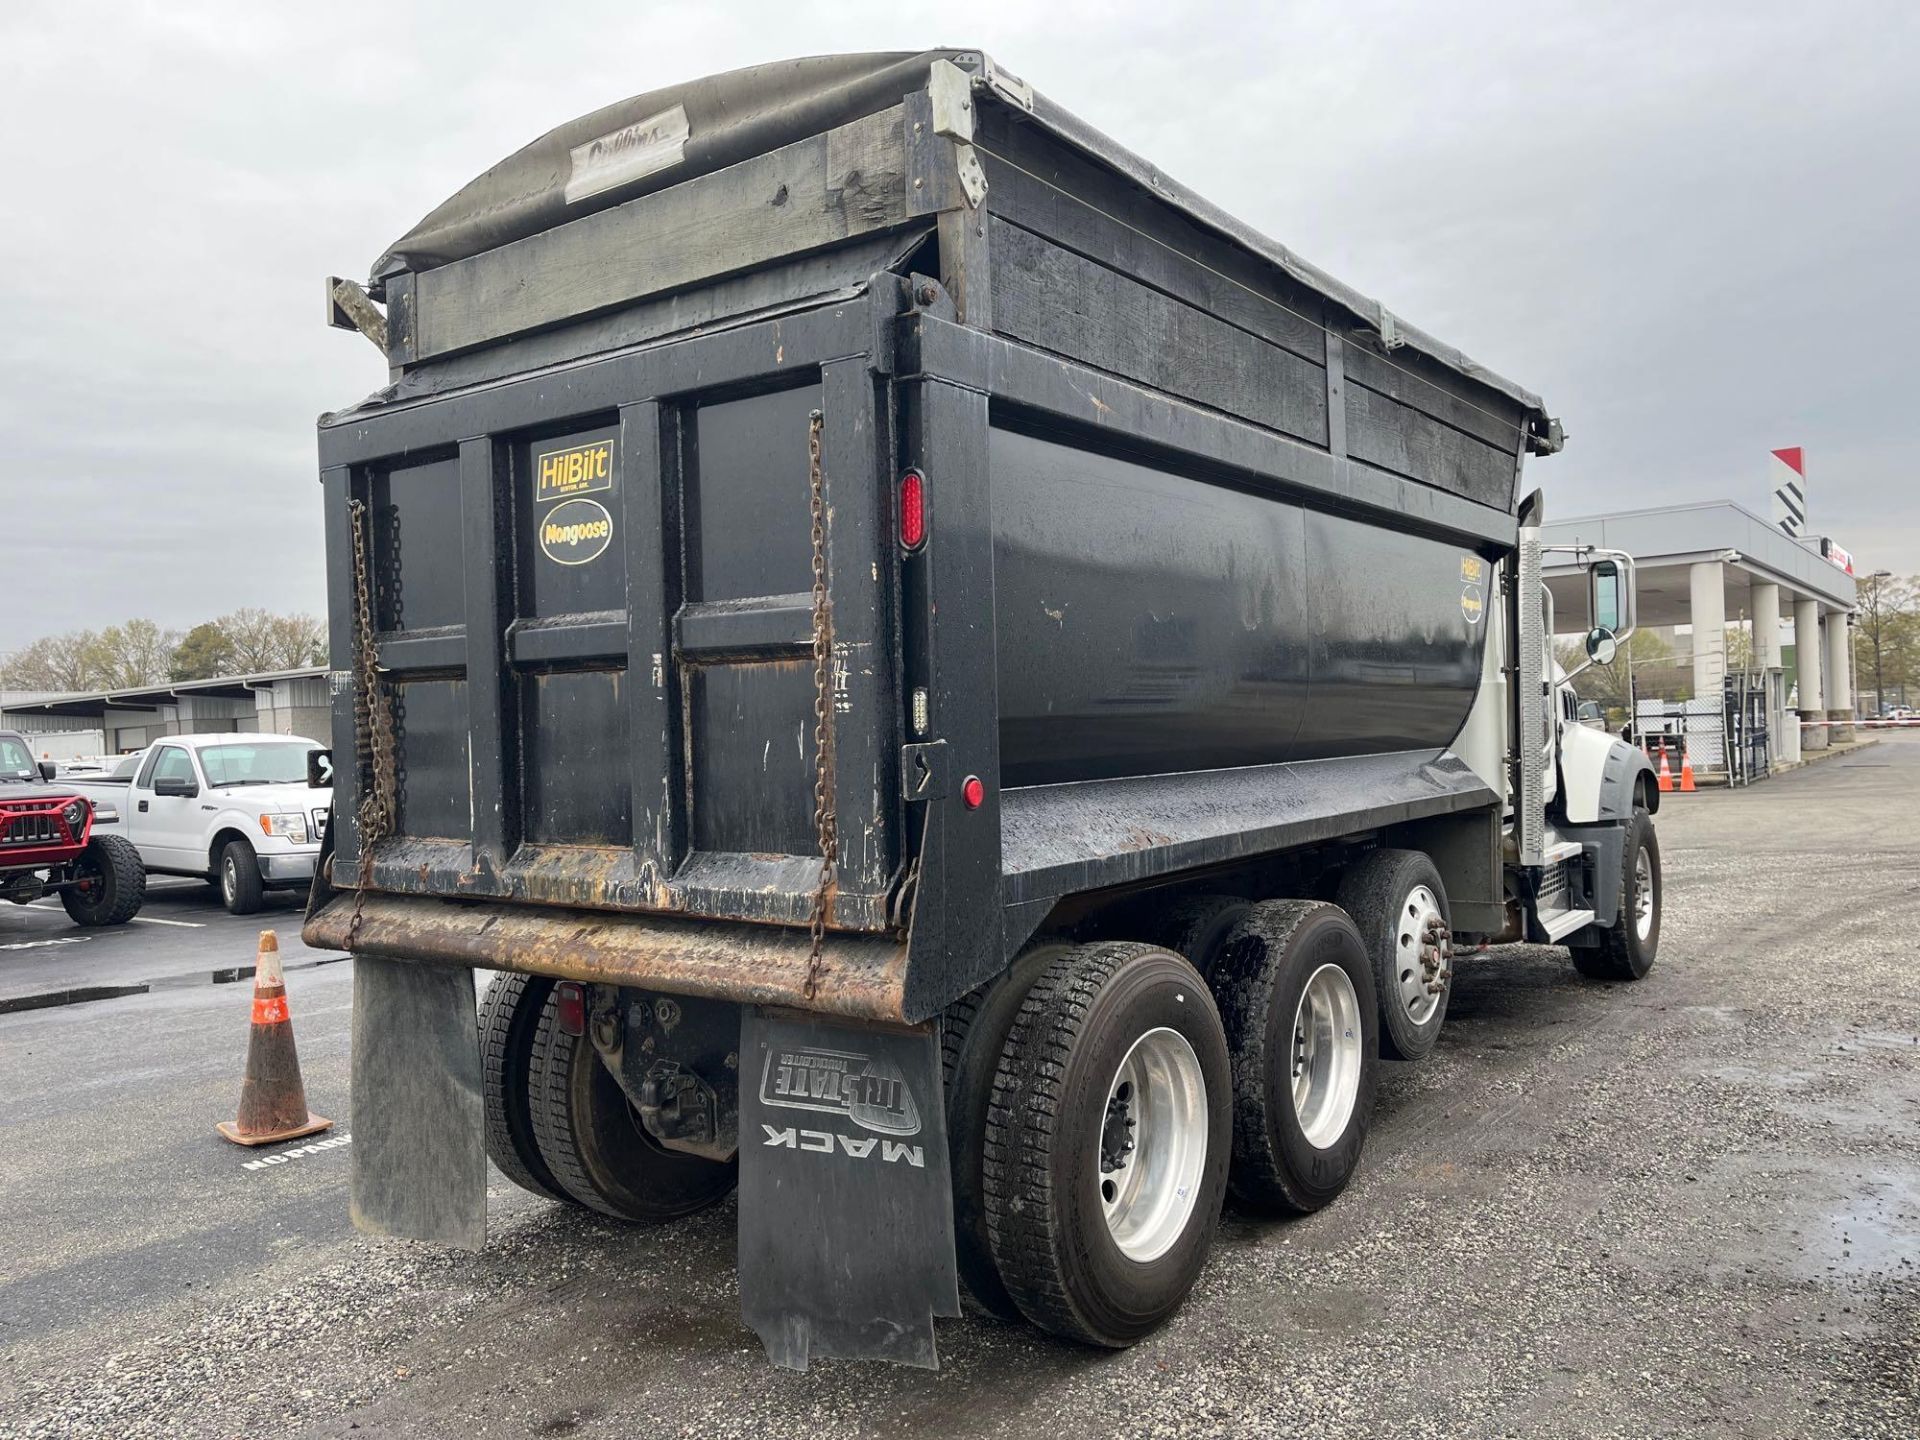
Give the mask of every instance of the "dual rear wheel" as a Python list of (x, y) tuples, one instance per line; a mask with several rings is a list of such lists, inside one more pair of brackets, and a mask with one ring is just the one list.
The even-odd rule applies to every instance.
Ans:
[(1160, 1325), (1190, 1291), (1208, 1255), (1225, 1192), (1259, 1213), (1317, 1210), (1342, 1190), (1357, 1163), (1372, 1108), (1377, 1048), (1374, 988), (1361, 936), (1339, 908), (1310, 901), (1189, 903), (1177, 918), (1190, 953), (1133, 941), (1049, 946), (1027, 953), (1005, 977), (954, 1007), (946, 1019), (948, 1103), (960, 1274), (977, 1306), (1078, 1340), (1113, 1347), (1129, 1345)]
[(620, 1085), (586, 1036), (570, 1034), (562, 1025), (553, 980), (504, 972), (491, 983), (478, 1010), (487, 1154), (510, 1181), (538, 1195), (635, 1222), (661, 1221), (692, 1213), (724, 1197), (734, 1187), (737, 1165), (667, 1149), (649, 1136)]

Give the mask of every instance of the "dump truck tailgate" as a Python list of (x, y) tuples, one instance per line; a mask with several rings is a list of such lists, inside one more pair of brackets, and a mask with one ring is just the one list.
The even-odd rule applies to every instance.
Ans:
[[(829, 920), (838, 929), (881, 930), (900, 858), (897, 780), (900, 715), (889, 613), (897, 581), (887, 503), (892, 430), (882, 321), (866, 298), (431, 400), (366, 409), (322, 423), (336, 737), (354, 736), (353, 615), (365, 589), (394, 730), (394, 832), (374, 847), (371, 888), (396, 893), (805, 924), (821, 880), (817, 829), (809, 429), (819, 410), (832, 654), (828, 677), (840, 862), (828, 888)], [(334, 884), (353, 885), (361, 877), (356, 807), (370, 768), (341, 765)], [(354, 570), (355, 513), (364, 513), (369, 553), (364, 582)]]

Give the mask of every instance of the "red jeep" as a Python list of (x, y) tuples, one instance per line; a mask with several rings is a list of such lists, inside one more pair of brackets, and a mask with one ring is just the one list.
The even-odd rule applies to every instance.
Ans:
[(94, 810), (87, 798), (56, 784), (54, 766), (35, 762), (26, 739), (16, 732), (0, 731), (0, 897), (24, 906), (49, 892), (57, 892), (73, 921), (87, 927), (123, 924), (137, 913), (144, 897), (145, 871), (136, 848), (122, 837), (92, 835)]

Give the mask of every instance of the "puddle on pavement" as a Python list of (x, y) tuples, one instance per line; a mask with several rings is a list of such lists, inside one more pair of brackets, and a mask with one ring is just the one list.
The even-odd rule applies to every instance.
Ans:
[(1812, 1239), (1823, 1248), (1825, 1264), (1834, 1271), (1850, 1275), (1901, 1274), (1913, 1279), (1920, 1262), (1920, 1177), (1912, 1171), (1875, 1170), (1861, 1176), (1855, 1194), (1820, 1217)]

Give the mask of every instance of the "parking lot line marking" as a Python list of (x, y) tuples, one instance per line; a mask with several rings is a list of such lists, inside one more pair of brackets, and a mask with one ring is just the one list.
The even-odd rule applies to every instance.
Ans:
[(28, 941), (0, 944), (0, 951), (17, 951), (43, 947), (86, 943), (94, 937), (88, 936), (56, 937)]
[[(137, 915), (130, 918), (135, 922), (142, 923), (168, 925), (185, 928), (206, 928), (205, 922), (189, 922), (144, 915)], [(44, 899), (39, 901), (31, 902), (27, 908), (34, 909), (41, 908), (56, 909), (61, 907), (57, 900)]]

